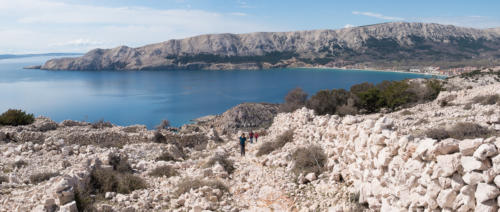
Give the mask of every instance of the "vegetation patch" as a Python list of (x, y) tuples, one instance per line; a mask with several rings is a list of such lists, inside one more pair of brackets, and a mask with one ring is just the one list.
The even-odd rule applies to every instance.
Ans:
[(0, 125), (7, 125), (12, 126), (27, 125), (32, 124), (35, 120), (33, 114), (29, 114), (24, 111), (20, 110), (12, 109), (7, 110), (7, 111), (0, 115)]
[(91, 124), (92, 128), (97, 129), (102, 129), (114, 127), (113, 126), (110, 121), (105, 121), (102, 119), (99, 120)]
[(489, 136), (493, 134), (494, 132), (480, 125), (474, 123), (464, 122), (459, 122), (449, 129), (442, 128), (430, 129), (425, 132), (426, 136), (433, 139), (440, 140), (448, 138), (460, 139), (477, 138), (484, 138)]
[(294, 131), (291, 129), (284, 132), (284, 133), (277, 137), (275, 141), (263, 143), (259, 148), (256, 154), (256, 156), (260, 157), (260, 156), (269, 154), (275, 150), (282, 148), (285, 144), (293, 141), (293, 137)]
[(158, 177), (162, 177), (164, 176), (168, 178), (169, 177), (175, 176), (179, 174), (178, 173), (172, 166), (164, 165), (166, 166), (161, 166), (157, 167), (150, 172), (149, 175), (150, 176)]
[(294, 164), (292, 170), (296, 175), (303, 174), (314, 173), (318, 176), (323, 170), (324, 165), (326, 164), (327, 158), (321, 147), (314, 145), (313, 146), (297, 148), (292, 155), (292, 157)]
[(275, 64), (283, 60), (287, 60), (298, 56), (298, 54), (294, 52), (283, 52), (276, 51), (272, 52), (269, 52), (263, 55), (247, 56), (227, 56), (211, 54), (204, 53), (193, 55), (186, 55), (176, 56), (174, 55), (165, 57), (168, 59), (173, 59), (174, 63), (178, 63), (185, 64), (194, 62), (217, 63), (231, 63), (235, 64), (248, 63), (268, 63)]
[(8, 178), (6, 176), (0, 175), (0, 185), (5, 182), (8, 182)]
[[(440, 81), (435, 79), (428, 79), (424, 81), (412, 81), (408, 80), (398, 81), (384, 81), (378, 84), (364, 83), (353, 85), (349, 91), (343, 89), (323, 90), (319, 91), (313, 95), (306, 101), (305, 106), (310, 109), (314, 110), (317, 115), (335, 114), (339, 116), (372, 113), (379, 112), (383, 107), (393, 111), (416, 104), (434, 100), (438, 95), (442, 89), (442, 85)], [(285, 98), (285, 102), (283, 105), (283, 112), (290, 112), (301, 105), (302, 100), (308, 96), (299, 92), (302, 90), (294, 89), (287, 95), (290, 99)]]
[(14, 162), (13, 166), (17, 168), (21, 168), (27, 166), (28, 164), (27, 162), (23, 160), (19, 160), (19, 161)]
[(305, 106), (307, 100), (307, 96), (309, 96), (300, 88), (296, 88), (292, 90), (285, 96), (285, 101), (284, 103), (280, 105), (280, 111), (283, 112), (292, 112)]
[(194, 190), (205, 186), (209, 187), (213, 189), (218, 189), (222, 191), (223, 192), (228, 192), (228, 187), (222, 182), (218, 180), (206, 180), (194, 178), (184, 178), (177, 186), (177, 187), (174, 193), (175, 196), (178, 197), (183, 194), (189, 192), (190, 190)]
[(160, 156), (156, 158), (156, 161), (176, 161), (174, 157), (173, 158), (172, 154), (166, 151), (164, 151)]
[(234, 172), (235, 169), (233, 161), (232, 161), (229, 159), (227, 154), (216, 154), (210, 158), (204, 165), (205, 168), (211, 167), (218, 163), (224, 168), (224, 170), (230, 174)]
[(491, 105), (495, 104), (500, 103), (500, 95), (496, 94), (491, 94), (493, 95), (485, 95), (477, 96), (472, 99), (472, 102), (476, 104), (487, 105)]
[(31, 183), (33, 184), (37, 184), (41, 182), (46, 181), (50, 179), (59, 175), (59, 173), (51, 172), (42, 172), (44, 173), (39, 173), (31, 175), (29, 178)]

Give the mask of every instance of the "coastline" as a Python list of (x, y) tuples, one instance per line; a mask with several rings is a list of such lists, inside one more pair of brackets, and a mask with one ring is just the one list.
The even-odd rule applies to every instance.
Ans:
[(431, 76), (442, 77), (447, 78), (451, 76), (445, 75), (436, 74), (428, 73), (422, 73), (414, 72), (399, 70), (391, 70), (385, 69), (387, 70), (379, 69), (358, 69), (354, 68), (346, 69), (348, 68), (330, 67), (298, 67), (296, 68), (305, 69), (323, 69), (336, 70), (355, 71), (361, 71), (380, 72), (391, 72), (402, 73), (420, 75), (427, 75)]

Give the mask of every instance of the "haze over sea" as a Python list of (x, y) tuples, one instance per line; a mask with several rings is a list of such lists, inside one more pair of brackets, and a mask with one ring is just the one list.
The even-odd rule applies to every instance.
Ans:
[(364, 82), (378, 83), (384, 80), (399, 80), (409, 78), (427, 78), (432, 76), (407, 73), (302, 68), (298, 69), (278, 69), (254, 71), (214, 71), (198, 70), (180, 71), (176, 70), (154, 71), (51, 71), (22, 69), (24, 66), (41, 64), (52, 57), (30, 57), (32, 58), (9, 59), (0, 60), (0, 97), (0, 112), (11, 108), (22, 109), (39, 116), (47, 116), (58, 122), (66, 119), (92, 121), (103, 119), (119, 125), (143, 124), (151, 128), (158, 124), (162, 119), (169, 119), (174, 127), (188, 123), (193, 119), (207, 115), (219, 114), (236, 105), (245, 102), (261, 102), (280, 103), (288, 91), (296, 87), (301, 87), (310, 95), (322, 89), (344, 88), (348, 90), (351, 85)]

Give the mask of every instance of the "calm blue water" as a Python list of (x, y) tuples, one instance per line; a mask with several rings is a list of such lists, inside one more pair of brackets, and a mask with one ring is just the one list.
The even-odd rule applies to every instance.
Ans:
[(41, 64), (51, 58), (45, 57), (0, 60), (0, 111), (2, 112), (10, 108), (19, 108), (35, 114), (50, 117), (56, 121), (61, 121), (66, 119), (92, 121), (103, 119), (119, 125), (144, 124), (151, 128), (158, 124), (163, 119), (169, 119), (173, 125), (179, 126), (186, 123), (195, 118), (207, 115), (221, 113), (242, 102), (265, 102), (280, 103), (288, 91), (296, 87), (301, 87), (310, 94), (322, 89), (343, 88), (348, 89), (351, 85), (367, 81), (377, 83), (386, 80), (399, 80), (407, 78), (428, 77), (423, 75), (400, 73), (334, 70), (306, 69), (278, 69), (258, 71), (104, 71), (97, 72), (87, 71), (59, 71), (25, 70), (24, 66)]

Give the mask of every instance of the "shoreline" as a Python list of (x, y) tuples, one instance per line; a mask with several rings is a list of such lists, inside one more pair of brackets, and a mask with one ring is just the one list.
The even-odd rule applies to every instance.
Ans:
[(403, 73), (421, 75), (428, 75), (432, 76), (443, 77), (447, 78), (451, 76), (445, 75), (436, 74), (426, 73), (422, 73), (414, 72), (399, 70), (392, 70), (384, 69), (386, 70), (378, 69), (358, 69), (352, 68), (352, 69), (333, 67), (298, 67), (296, 68), (305, 69), (323, 69), (336, 70), (355, 71), (360, 71), (379, 72), (388, 72)]

